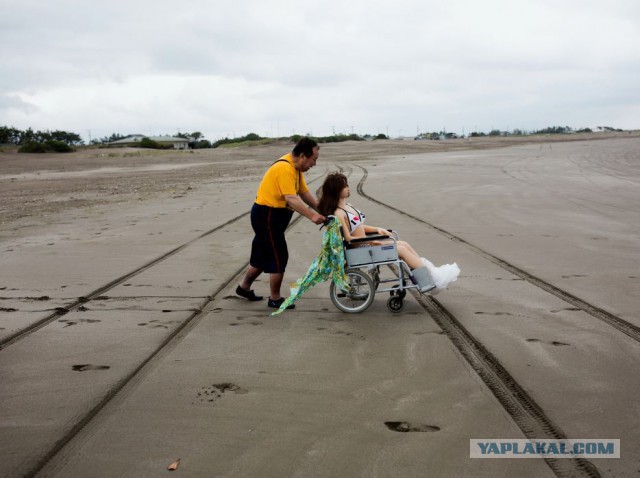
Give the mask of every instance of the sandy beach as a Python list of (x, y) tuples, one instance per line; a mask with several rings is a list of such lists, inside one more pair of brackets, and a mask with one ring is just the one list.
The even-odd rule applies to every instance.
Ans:
[[(319, 162), (306, 176), (311, 188), (317, 188), (328, 171), (343, 170), (353, 187), (351, 201), (366, 212), (368, 223), (392, 228), (435, 264), (457, 262), (463, 272), (456, 283), (434, 298), (408, 293), (403, 311), (393, 314), (386, 306), (388, 294), (377, 294), (372, 306), (362, 314), (342, 314), (330, 301), (327, 283), (314, 288), (291, 310), (274, 319), (264, 302), (250, 303), (235, 296), (234, 289), (247, 264), (252, 236), (248, 211), (267, 165), (292, 148), (290, 144), (179, 152), (130, 149), (89, 149), (66, 155), (27, 155), (0, 151), (0, 438), (1, 476), (174, 476), (281, 477), (639, 476), (640, 458), (634, 451), (640, 444), (640, 314), (640, 133), (585, 135), (433, 141), (386, 140), (322, 145)], [(620, 439), (620, 459), (470, 459), (470, 439)], [(303, 217), (287, 232), (291, 256), (286, 283), (303, 275), (319, 250), (322, 232)], [(258, 294), (268, 294), (266, 277), (255, 283)], [(179, 458), (176, 472), (166, 468)]]

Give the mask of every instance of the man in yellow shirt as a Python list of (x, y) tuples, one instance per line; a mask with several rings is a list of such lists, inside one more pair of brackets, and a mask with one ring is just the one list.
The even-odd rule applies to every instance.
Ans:
[(262, 272), (270, 273), (270, 295), (267, 306), (278, 309), (285, 299), (279, 294), (288, 260), (288, 251), (284, 233), (292, 217), (294, 211), (303, 215), (316, 224), (322, 224), (326, 218), (317, 212), (317, 199), (308, 189), (303, 174), (315, 165), (319, 155), (319, 146), (314, 140), (305, 137), (298, 141), (292, 152), (283, 156), (271, 165), (265, 174), (259, 186), (255, 202), (251, 211), (251, 223), (255, 233), (252, 244), (250, 264), (244, 278), (235, 290), (237, 294), (251, 301), (262, 300), (251, 288), (252, 284)]

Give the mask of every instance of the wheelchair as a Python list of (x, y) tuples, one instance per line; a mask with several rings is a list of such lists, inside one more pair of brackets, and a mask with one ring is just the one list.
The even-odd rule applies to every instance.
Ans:
[[(408, 289), (417, 289), (421, 294), (435, 289), (435, 284), (426, 267), (411, 271), (408, 265), (399, 258), (397, 249), (398, 233), (390, 230), (393, 235), (370, 235), (352, 240), (348, 243), (344, 242), (345, 266), (345, 272), (348, 279), (349, 289), (344, 290), (332, 281), (330, 285), (330, 297), (333, 304), (340, 310), (346, 313), (359, 313), (368, 309), (373, 302), (375, 294), (388, 292), (387, 307), (392, 313), (400, 313), (404, 308), (404, 301)], [(386, 242), (379, 245), (366, 244), (377, 240)]]

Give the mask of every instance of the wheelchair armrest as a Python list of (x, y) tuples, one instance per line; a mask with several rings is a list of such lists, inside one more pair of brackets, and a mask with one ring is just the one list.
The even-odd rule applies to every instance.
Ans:
[(353, 244), (368, 242), (374, 240), (393, 240), (393, 237), (392, 237), (385, 235), (370, 235), (365, 237), (359, 238), (351, 239), (350, 243)]

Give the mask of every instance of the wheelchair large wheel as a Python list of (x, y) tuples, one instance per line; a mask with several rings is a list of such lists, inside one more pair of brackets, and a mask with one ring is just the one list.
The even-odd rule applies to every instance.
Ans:
[(345, 272), (349, 280), (349, 290), (343, 290), (335, 285), (333, 280), (330, 285), (330, 298), (334, 305), (340, 310), (347, 313), (358, 313), (367, 309), (373, 301), (375, 293), (375, 286), (370, 276), (366, 273), (356, 269), (350, 269)]

